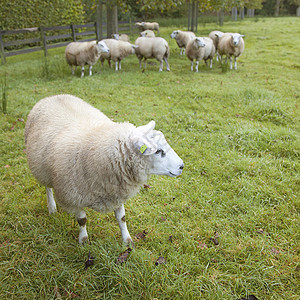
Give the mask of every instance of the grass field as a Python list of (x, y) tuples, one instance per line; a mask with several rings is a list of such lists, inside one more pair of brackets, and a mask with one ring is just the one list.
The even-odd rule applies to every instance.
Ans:
[[(221, 29), (213, 23), (199, 28), (198, 36), (203, 36), (215, 29), (245, 33), (245, 51), (238, 61), (238, 71), (231, 71), (215, 62), (212, 71), (200, 63), (199, 73), (191, 73), (188, 58), (179, 55), (179, 49), (170, 34), (176, 27), (161, 28), (161, 35), (168, 41), (171, 48), (170, 61), (171, 72), (158, 72), (158, 63), (152, 60), (144, 72), (139, 69), (137, 57), (133, 56), (125, 59), (120, 72), (96, 64), (93, 76), (80, 79), (80, 69), (74, 77), (64, 61), (64, 48), (51, 50), (46, 60), (41, 52), (8, 58), (6, 65), (0, 66), (0, 102), (7, 102), (6, 114), (0, 113), (0, 299), (7, 299), (228, 299), (246, 298), (251, 294), (260, 299), (299, 299), (300, 271), (299, 167), (300, 33), (299, 18), (269, 18), (226, 23)], [(48, 216), (45, 189), (36, 182), (27, 166), (24, 142), (24, 127), (28, 113), (40, 98), (61, 93), (69, 93), (79, 97), (94, 105), (116, 121), (128, 121), (138, 126), (153, 120), (185, 163), (183, 174), (179, 178), (153, 177), (148, 183), (151, 187), (143, 190), (125, 204), (127, 224), (136, 246), (124, 264), (116, 265), (117, 257), (127, 248), (122, 245), (120, 232), (113, 213), (102, 215), (87, 209), (89, 242), (83, 246), (77, 245), (78, 227), (74, 217), (60, 210), (55, 216)], [(84, 270), (89, 253), (94, 257), (94, 265)], [(134, 237), (145, 230), (147, 234), (143, 240)], [(156, 261), (161, 255), (166, 263), (155, 265)]]

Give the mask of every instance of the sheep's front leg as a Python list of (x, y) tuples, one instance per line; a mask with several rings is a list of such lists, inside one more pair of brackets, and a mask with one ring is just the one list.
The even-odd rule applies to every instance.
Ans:
[(216, 54), (216, 61), (219, 61), (219, 55), (217, 51)]
[(180, 50), (180, 55), (184, 54), (183, 53), (183, 47), (181, 47)]
[(238, 58), (234, 57), (234, 67), (236, 71), (237, 69), (237, 59)]
[(232, 56), (230, 56), (230, 69), (232, 69)]
[(89, 68), (89, 76), (93, 75), (92, 74), (92, 65), (90, 65)]
[(210, 68), (212, 68), (213, 59), (210, 59)]
[(121, 70), (121, 61), (119, 61), (119, 70)]
[(76, 213), (76, 218), (79, 225), (79, 243), (82, 244), (86, 241), (88, 240), (88, 236), (86, 228), (86, 224), (87, 220), (85, 211), (83, 210), (81, 210)]
[(53, 192), (51, 188), (47, 188), (46, 186), (47, 202), (47, 203), (49, 214), (53, 214), (56, 213), (57, 210), (55, 201), (53, 196)]
[(193, 71), (193, 59), (191, 62), (191, 71)]
[(115, 64), (115, 71), (118, 71), (118, 61), (116, 61)]
[(114, 211), (115, 212), (115, 216), (118, 222), (120, 229), (122, 237), (123, 242), (127, 245), (134, 246), (134, 244), (127, 228), (126, 222), (125, 219), (125, 210), (124, 205), (121, 205), (119, 208)]
[(196, 72), (198, 72), (198, 68), (199, 62), (197, 59), (195, 68)]
[(84, 65), (81, 69), (81, 78), (84, 77)]

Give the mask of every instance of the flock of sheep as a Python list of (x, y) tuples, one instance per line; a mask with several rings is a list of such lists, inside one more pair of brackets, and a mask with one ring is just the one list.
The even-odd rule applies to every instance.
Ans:
[[(111, 59), (115, 64), (115, 71), (121, 70), (121, 61), (128, 56), (135, 53), (139, 61), (140, 69), (142, 66), (142, 61), (144, 58), (144, 69), (148, 58), (154, 58), (160, 62), (159, 71), (163, 71), (163, 61), (165, 61), (167, 71), (170, 70), (168, 59), (170, 54), (170, 49), (168, 43), (164, 38), (155, 36), (154, 29), (159, 35), (159, 24), (155, 22), (154, 23), (146, 22), (139, 22), (135, 24), (140, 29), (140, 36), (136, 39), (135, 44), (131, 44), (128, 34), (113, 34), (112, 38), (99, 41), (83, 42), (72, 42), (66, 47), (65, 54), (67, 63), (71, 66), (72, 74), (74, 74), (73, 66), (81, 66), (81, 77), (84, 77), (84, 66), (89, 64), (89, 75), (92, 75), (92, 66), (100, 59), (103, 66), (104, 60), (108, 60), (109, 67), (111, 64)], [(210, 62), (210, 68), (212, 68), (212, 63), (214, 56), (223, 63), (222, 56), (226, 56), (226, 64), (228, 57), (230, 60), (230, 69), (232, 69), (232, 58), (234, 58), (234, 68), (237, 69), (237, 58), (244, 52), (244, 35), (237, 33), (224, 33), (220, 31), (212, 31), (208, 37), (196, 37), (193, 32), (187, 31), (176, 30), (171, 33), (171, 38), (175, 39), (180, 50), (180, 55), (185, 53), (187, 57), (191, 62), (191, 71), (193, 71), (193, 63), (196, 62), (195, 70), (198, 72), (199, 61), (204, 60), (207, 66), (208, 59)]]
[[(152, 121), (145, 125), (137, 127), (127, 122), (121, 123), (114, 122), (98, 110), (82, 100), (71, 95), (57, 95), (43, 99), (36, 103), (28, 116), (25, 128), (26, 152), (29, 166), (33, 174), (40, 183), (46, 187), (49, 214), (56, 213), (56, 200), (65, 211), (75, 214), (79, 227), (79, 243), (85, 242), (88, 238), (86, 227), (87, 218), (84, 208), (88, 207), (104, 213), (114, 211), (121, 231), (123, 242), (132, 246), (133, 242), (126, 225), (124, 204), (126, 200), (134, 196), (152, 174), (174, 177), (181, 175), (184, 165), (182, 160), (168, 144), (162, 132), (153, 129), (156, 122)], [(160, 31), (157, 23), (142, 23), (137, 24), (141, 32), (134, 45), (130, 43), (127, 35), (114, 35), (114, 39), (107, 39), (97, 42), (70, 43), (66, 48), (65, 52), (67, 61), (70, 66), (81, 66), (83, 77), (85, 64), (89, 64), (89, 74), (92, 75), (92, 66), (100, 59), (102, 63), (106, 59), (109, 63), (114, 60), (116, 70), (121, 69), (121, 60), (132, 53), (136, 53), (141, 65), (142, 59), (155, 58), (160, 62), (160, 71), (162, 71), (164, 59), (168, 69), (169, 46), (166, 40), (160, 37), (155, 37), (153, 30)], [(209, 37), (196, 37), (194, 33), (177, 30), (172, 32), (171, 37), (175, 39), (180, 49), (180, 55), (186, 51), (187, 57), (191, 60), (193, 69), (193, 61), (196, 60), (196, 72), (200, 60), (210, 60), (210, 68), (215, 54), (222, 59), (223, 54), (230, 58), (232, 69), (232, 56), (236, 59), (244, 50), (243, 35), (230, 33), (212, 32)]]

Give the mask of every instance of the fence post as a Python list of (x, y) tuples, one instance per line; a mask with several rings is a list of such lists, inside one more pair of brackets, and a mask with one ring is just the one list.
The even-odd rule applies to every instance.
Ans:
[(0, 48), (1, 58), (2, 64), (5, 64), (6, 62), (5, 54), (4, 50), (4, 46), (2, 38), (2, 33), (0, 28)]
[(43, 27), (40, 27), (41, 36), (42, 46), (44, 50), (44, 56), (47, 56), (48, 55), (47, 48), (46, 38), (45, 34), (44, 29)]
[(70, 25), (72, 32), (73, 41), (76, 42), (76, 35), (75, 28), (74, 24), (72, 24)]

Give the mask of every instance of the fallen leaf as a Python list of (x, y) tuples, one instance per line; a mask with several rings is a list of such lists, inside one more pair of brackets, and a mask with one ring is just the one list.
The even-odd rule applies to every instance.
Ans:
[(120, 264), (124, 262), (128, 259), (129, 254), (132, 250), (133, 249), (129, 248), (126, 250), (122, 253), (121, 253), (117, 259), (116, 264)]
[(253, 295), (249, 295), (249, 297), (247, 298), (241, 298), (237, 300), (258, 300), (258, 298), (257, 297)]
[(136, 237), (138, 239), (145, 239), (145, 238), (147, 234), (147, 233), (144, 229), (144, 231), (137, 234)]
[(273, 254), (280, 254), (281, 252), (281, 251), (273, 247), (272, 246), (271, 251)]
[(201, 249), (203, 249), (207, 248), (207, 245), (206, 244), (201, 242), (202, 241), (198, 241), (198, 243), (197, 247)]
[(18, 118), (17, 121), (20, 122), (24, 122), (24, 119), (22, 118)]
[(144, 184), (144, 188), (147, 189), (148, 189), (153, 187), (147, 184)]
[(155, 263), (155, 265), (164, 264), (166, 263), (166, 261), (164, 257), (160, 256)]
[(85, 263), (85, 270), (88, 270), (86, 269), (94, 264), (94, 257), (90, 255), (92, 254), (89, 252), (88, 257), (88, 259)]

